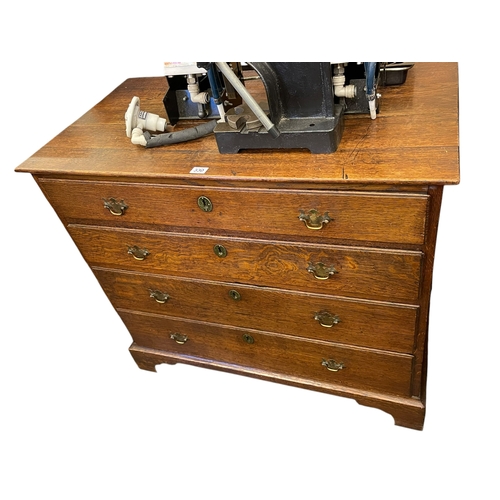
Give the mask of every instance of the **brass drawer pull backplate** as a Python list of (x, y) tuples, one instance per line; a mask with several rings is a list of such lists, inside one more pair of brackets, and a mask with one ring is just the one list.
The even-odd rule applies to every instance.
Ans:
[(170, 333), (170, 338), (176, 342), (178, 344), (185, 344), (188, 340), (188, 336), (180, 333), (172, 333), (171, 335)]
[(134, 259), (141, 261), (146, 259), (145, 258), (149, 255), (150, 255), (149, 251), (147, 249), (139, 248), (140, 247), (133, 245), (135, 246), (128, 247), (128, 254), (132, 255)]
[(328, 312), (324, 311), (323, 312), (319, 312), (315, 313), (314, 318), (314, 319), (318, 321), (321, 326), (329, 328), (334, 326), (340, 322), (340, 319), (337, 315), (333, 315)]
[(338, 272), (333, 266), (328, 266), (320, 262), (316, 264), (310, 263), (307, 268), (307, 271), (313, 274), (316, 279), (321, 280), (327, 280), (329, 277)]
[(169, 294), (162, 292), (158, 290), (149, 289), (149, 293), (151, 298), (154, 298), (156, 302), (161, 303), (161, 304), (166, 303), (169, 298)]
[(112, 215), (116, 216), (120, 216), (124, 215), (125, 211), (129, 206), (123, 200), (119, 201), (114, 198), (103, 198), (104, 204), (104, 208), (106, 208)]
[(315, 230), (320, 230), (329, 222), (333, 220), (326, 211), (322, 216), (316, 209), (312, 209), (306, 214), (303, 209), (300, 211), (299, 220), (303, 221), (305, 225), (308, 229)]
[(336, 372), (345, 368), (344, 364), (342, 362), (338, 362), (332, 359), (327, 360), (323, 359), (321, 365), (326, 367), (329, 371)]

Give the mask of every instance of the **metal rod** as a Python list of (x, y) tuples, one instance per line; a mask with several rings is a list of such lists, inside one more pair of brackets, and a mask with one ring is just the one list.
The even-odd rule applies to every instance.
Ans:
[(276, 127), (269, 119), (265, 113), (231, 69), (226, 62), (216, 62), (216, 64), (227, 79), (254, 113), (259, 120), (269, 133), (276, 139), (280, 134), (279, 130)]

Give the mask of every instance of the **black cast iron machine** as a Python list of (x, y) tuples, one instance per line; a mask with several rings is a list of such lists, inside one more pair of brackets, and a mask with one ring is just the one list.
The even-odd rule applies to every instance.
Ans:
[[(388, 63), (274, 62), (231, 63), (221, 62), (199, 62), (195, 63), (164, 63), (168, 89), (163, 100), (167, 119), (141, 110), (139, 97), (133, 98), (125, 115), (126, 133), (133, 143), (149, 147), (161, 146), (190, 140), (214, 133), (220, 154), (231, 154), (250, 149), (307, 149), (313, 153), (334, 153), (341, 142), (345, 113), (365, 113), (373, 119), (377, 116), (380, 95), (377, 91), (382, 73), (387, 74)], [(244, 84), (249, 78), (262, 81), (266, 96), (265, 102), (257, 102)], [(185, 119), (203, 120), (200, 125), (176, 131), (176, 124)]]

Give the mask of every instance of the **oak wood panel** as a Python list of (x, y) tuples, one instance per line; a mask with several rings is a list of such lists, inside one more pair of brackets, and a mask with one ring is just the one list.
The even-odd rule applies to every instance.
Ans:
[(405, 85), (383, 88), (380, 113), (375, 121), (365, 116), (346, 116), (343, 139), (336, 154), (314, 155), (301, 150), (275, 151), (245, 151), (235, 155), (221, 155), (212, 136), (192, 142), (147, 150), (140, 146), (132, 145), (126, 136), (123, 116), (133, 96), (140, 95), (143, 109), (164, 115), (162, 100), (167, 88), (166, 78), (135, 78), (126, 81), (16, 170), (25, 172), (112, 176), (126, 175), (131, 177), (185, 179), (193, 166), (210, 167), (203, 179), (230, 182), (237, 180), (245, 181), (306, 182), (313, 180), (318, 185), (336, 182), (373, 182), (393, 184), (440, 184), (459, 183), (458, 152), (458, 106), (457, 67), (456, 63), (418, 63), (410, 70)]
[[(241, 327), (361, 346), (378, 348), (398, 352), (413, 353), (415, 326), (418, 307), (367, 301), (359, 301), (322, 295), (293, 292), (270, 288), (195, 280), (187, 280), (171, 277), (104, 270), (100, 268), (94, 268), (94, 272), (109, 299), (116, 308), (126, 309)], [(333, 327), (323, 327), (315, 318), (316, 314), (325, 312), (338, 317), (341, 321)], [(165, 303), (159, 303), (150, 296), (150, 290), (157, 290), (170, 296)], [(240, 294), (240, 300), (234, 300), (229, 293), (233, 290)]]
[[(142, 314), (121, 310), (119, 313), (137, 344), (168, 352), (173, 352), (190, 358), (194, 357), (241, 366), (246, 366), (264, 370), (268, 372), (294, 376), (322, 382), (372, 390), (405, 396), (409, 395), (411, 375), (412, 356), (344, 346), (336, 344), (301, 340), (289, 337), (278, 336), (263, 332), (231, 328)], [(333, 359), (344, 364), (345, 368), (336, 372), (329, 371), (322, 364), (322, 360)], [(174, 333), (180, 333), (188, 337), (187, 343), (180, 345), (169, 337)], [(254, 341), (251, 345), (244, 339), (243, 335), (250, 335)]]
[(425, 404), (426, 394), (427, 360), (428, 330), (429, 326), (429, 314), (435, 251), (440, 211), (443, 192), (443, 186), (433, 186), (429, 189), (430, 197), (430, 208), (428, 218), (426, 244), (423, 265), (423, 269), (421, 283), (422, 296), (421, 301), (421, 307), (417, 326), (415, 348), (416, 355), (414, 365), (412, 396), (419, 397)]
[[(69, 225), (68, 230), (87, 262), (94, 266), (193, 278), (234, 282), (344, 296), (398, 302), (416, 303), (419, 295), (421, 252), (377, 250), (365, 248), (324, 245), (293, 244), (274, 241), (150, 232), (124, 229), (112, 229), (94, 226)], [(326, 280), (317, 280), (308, 269), (309, 263), (320, 263), (334, 266), (336, 273)], [(136, 260), (128, 249), (133, 246), (146, 250), (150, 253), (141, 261)], [(221, 258), (214, 251), (215, 245), (222, 245), (228, 254)]]
[[(39, 183), (49, 201), (58, 214), (69, 223), (90, 223), (124, 227), (184, 228), (189, 231), (196, 229), (213, 234), (218, 231), (241, 233), (261, 233), (321, 241), (349, 240), (420, 245), (424, 240), (426, 210), (428, 197), (422, 194), (318, 192), (287, 190), (187, 187), (126, 183), (119, 183), (40, 179)], [(310, 230), (298, 218), (302, 211), (308, 213), (312, 208), (323, 214), (327, 212), (333, 220), (319, 230)], [(110, 197), (125, 201), (128, 207), (123, 216), (115, 216), (105, 209), (103, 200)], [(212, 212), (202, 212), (197, 201), (200, 196), (208, 197), (214, 206)]]

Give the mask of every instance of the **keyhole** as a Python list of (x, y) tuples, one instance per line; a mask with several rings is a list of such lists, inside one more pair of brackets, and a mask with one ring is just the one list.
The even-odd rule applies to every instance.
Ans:
[(244, 334), (243, 337), (244, 341), (248, 343), (248, 344), (252, 344), (254, 343), (254, 339), (251, 335), (247, 334)]
[(227, 256), (227, 252), (226, 248), (222, 245), (215, 245), (214, 248), (214, 252), (218, 257), (223, 258)]
[(211, 201), (208, 197), (204, 196), (200, 196), (197, 201), (198, 205), (200, 209), (206, 212), (210, 212), (213, 210), (213, 206)]

